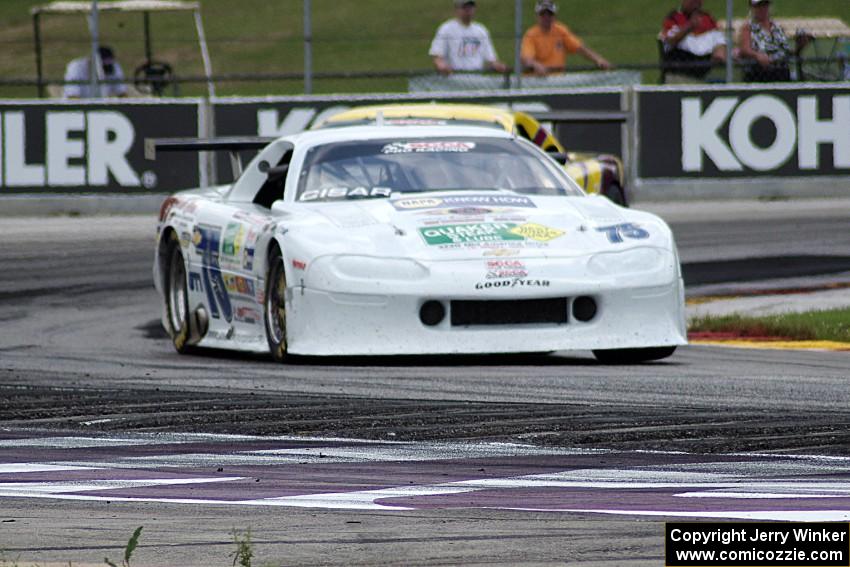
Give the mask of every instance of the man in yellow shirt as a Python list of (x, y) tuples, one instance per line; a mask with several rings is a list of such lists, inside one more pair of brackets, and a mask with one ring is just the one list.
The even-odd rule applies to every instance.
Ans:
[(544, 75), (555, 72), (565, 72), (567, 55), (577, 53), (592, 62), (601, 69), (609, 69), (613, 66), (604, 58), (583, 44), (582, 40), (571, 32), (568, 27), (556, 20), (557, 5), (552, 0), (539, 0), (534, 8), (539, 22), (530, 28), (525, 34), (522, 41), (521, 56), (524, 65), (538, 75)]

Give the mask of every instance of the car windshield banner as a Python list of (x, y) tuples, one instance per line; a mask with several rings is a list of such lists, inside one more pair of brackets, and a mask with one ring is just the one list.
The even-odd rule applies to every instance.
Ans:
[(138, 193), (164, 193), (199, 185), (198, 155), (162, 154), (153, 162), (144, 158), (144, 142), (146, 138), (179, 137), (198, 137), (199, 101), (190, 99), (181, 101), (108, 103), (68, 102), (38, 103), (0, 102), (0, 188), (1, 194), (24, 193), (63, 193), (90, 192), (115, 194)]
[(850, 174), (850, 87), (761, 87), (757, 88), (739, 87), (706, 87), (698, 88), (638, 87), (639, 126), (639, 177), (646, 179), (659, 178), (734, 178), (836, 176)]

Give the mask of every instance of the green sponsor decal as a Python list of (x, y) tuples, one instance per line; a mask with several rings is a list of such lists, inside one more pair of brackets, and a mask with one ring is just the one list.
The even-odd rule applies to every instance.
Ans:
[(222, 255), (235, 256), (240, 252), (244, 238), (244, 231), (243, 226), (239, 223), (229, 223), (226, 227), (223, 238), (222, 249)]
[(442, 245), (512, 241), (521, 241), (525, 240), (524, 236), (510, 231), (519, 225), (515, 223), (474, 223), (470, 224), (447, 225), (422, 228), (418, 229), (428, 245)]

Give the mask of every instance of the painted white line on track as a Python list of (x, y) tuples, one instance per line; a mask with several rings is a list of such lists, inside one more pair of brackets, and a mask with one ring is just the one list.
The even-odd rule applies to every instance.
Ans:
[[(746, 454), (732, 455), (690, 455), (678, 452), (579, 450), (506, 443), (395, 442), (391, 443), (318, 438), (233, 436), (198, 434), (123, 434), (119, 437), (54, 437), (0, 440), (0, 450), (30, 448), (48, 463), (0, 463), (0, 497), (50, 498), (64, 500), (165, 503), (200, 505), (289, 507), (343, 510), (401, 510), (468, 507), (541, 512), (619, 514), (623, 515), (778, 520), (814, 518), (847, 521), (850, 510), (812, 511), (834, 501), (836, 509), (849, 507), (840, 498), (850, 500), (850, 470), (846, 458)], [(130, 446), (165, 445), (144, 450), (144, 456), (110, 456), (102, 452), (56, 450)], [(230, 477), (207, 477), (209, 469), (230, 466)], [(220, 487), (156, 490), (161, 487), (212, 483)], [(200, 442), (204, 452), (187, 452), (199, 447), (180, 447), (181, 443)], [(422, 467), (399, 463), (428, 461), (439, 463)], [(237, 467), (262, 467), (261, 471), (240, 471)], [(261, 448), (239, 445), (243, 441), (257, 442)], [(43, 473), (30, 482), (24, 473)], [(323, 468), (317, 465), (342, 463), (346, 466)], [(545, 508), (525, 508), (536, 500)], [(452, 477), (441, 482), (440, 472)], [(195, 489), (201, 498), (189, 498)], [(153, 477), (135, 481), (132, 476)], [(263, 485), (253, 484), (262, 475)]]
[(45, 464), (47, 463), (0, 463), (0, 474), (14, 474), (27, 473), (50, 472), (75, 471), (86, 470), (96, 470), (100, 468), (109, 468), (107, 467), (100, 467), (88, 465), (83, 466), (79, 465)]
[(665, 517), (674, 517), (752, 520), (802, 522), (850, 522), (850, 511), (820, 510), (792, 511), (692, 511), (687, 512), (622, 510), (612, 509), (556, 509), (498, 508), (502, 510), (507, 509), (513, 510), (539, 512), (608, 514), (613, 515)]

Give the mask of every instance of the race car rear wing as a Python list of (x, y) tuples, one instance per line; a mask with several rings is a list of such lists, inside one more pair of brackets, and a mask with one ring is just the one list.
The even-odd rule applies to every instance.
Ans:
[(215, 138), (146, 138), (145, 143), (145, 158), (149, 160), (155, 160), (158, 152), (194, 151), (192, 152), (228, 151), (234, 178), (235, 180), (241, 175), (243, 167), (240, 152), (248, 150), (261, 150), (278, 138), (272, 137), (219, 137)]
[(624, 123), (628, 121), (631, 113), (619, 111), (585, 111), (565, 110), (563, 111), (535, 112), (529, 112), (528, 114), (540, 122), (558, 122), (588, 124), (611, 123)]

